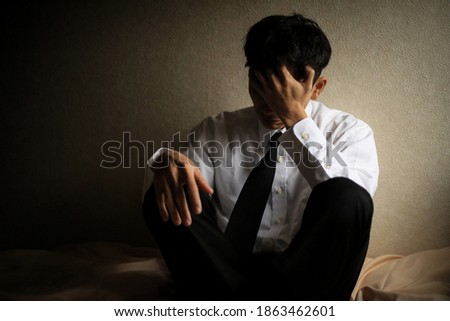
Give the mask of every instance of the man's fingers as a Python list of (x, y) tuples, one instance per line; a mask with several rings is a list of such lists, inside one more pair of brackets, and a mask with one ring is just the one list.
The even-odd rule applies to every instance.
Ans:
[(286, 65), (282, 65), (280, 68), (280, 73), (279, 71), (280, 76), (280, 80), (283, 85), (287, 84), (289, 82), (296, 81), (296, 80), (289, 70)]
[(197, 215), (201, 213), (202, 212), (202, 208), (201, 201), (199, 193), (199, 189), (195, 180), (195, 176), (191, 178), (187, 182), (186, 186), (188, 195), (190, 202), (190, 206), (193, 212)]
[(166, 204), (166, 208), (168, 209), (169, 215), (173, 223), (177, 226), (181, 224), (182, 222), (181, 218), (174, 200), (173, 194), (170, 188), (169, 188), (166, 183), (164, 191)]
[(275, 91), (279, 92), (281, 89), (286, 83), (284, 76), (282, 76), (280, 71), (276, 70), (276, 71), (269, 70), (267, 71), (266, 72), (266, 76), (268, 77), (271, 88), (275, 89)]
[(188, 226), (192, 224), (191, 216), (188, 205), (185, 193), (183, 186), (179, 186), (177, 189), (175, 197), (176, 203), (183, 225)]
[[(187, 157), (177, 152), (173, 151), (169, 156), (170, 160), (169, 166), (156, 174), (154, 183), (155, 187), (156, 199), (161, 216), (164, 221), (171, 219), (175, 225), (182, 225), (188, 226), (192, 224), (192, 218), (191, 213), (200, 214), (202, 210), (202, 206), (199, 192), (199, 188), (212, 195), (213, 190), (203, 178), (198, 168), (192, 165)], [(197, 181), (200, 182), (199, 186)]]
[(260, 71), (256, 70), (253, 70), (253, 73), (262, 90), (265, 91), (268, 89), (268, 82), (265, 75)]
[(253, 90), (259, 95), (262, 97), (264, 97), (265, 94), (263, 89), (259, 83), (258, 84), (257, 80), (250, 80), (249, 85), (251, 90)]
[(196, 167), (194, 174), (195, 180), (198, 187), (200, 189), (206, 193), (210, 195), (214, 193), (214, 190), (210, 187), (208, 183), (204, 178), (199, 170)]
[(185, 178), (186, 172), (185, 174), (187, 164), (183, 159), (179, 159), (183, 163), (183, 167), (178, 168), (176, 164), (170, 171), (169, 176), (170, 189), (173, 203), (176, 210), (176, 215), (174, 215), (176, 221), (173, 222), (177, 225), (180, 225), (182, 222), (185, 226), (189, 226), (192, 222), (183, 186), (186, 180)]
[(170, 189), (173, 201), (176, 209), (177, 209), (177, 213), (181, 221), (177, 225), (182, 223), (188, 227), (191, 223), (191, 218), (186, 198), (183, 186), (185, 180), (178, 176), (180, 175), (178, 171), (171, 171), (169, 176), (171, 189)]
[(167, 222), (169, 219), (169, 214), (166, 207), (164, 192), (159, 179), (155, 179), (154, 185), (155, 189), (155, 198), (159, 211), (161, 217), (164, 222)]
[(306, 66), (306, 77), (305, 82), (308, 86), (308, 88), (312, 88), (314, 84), (313, 81), (314, 81), (314, 77), (315, 73), (314, 69), (309, 66)]

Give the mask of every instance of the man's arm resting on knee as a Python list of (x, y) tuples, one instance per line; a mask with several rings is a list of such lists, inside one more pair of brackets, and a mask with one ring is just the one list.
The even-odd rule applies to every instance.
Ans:
[(162, 218), (166, 223), (170, 218), (175, 225), (182, 225), (189, 226), (192, 222), (191, 214), (197, 215), (202, 212), (202, 207), (199, 194), (199, 189), (209, 194), (213, 194), (213, 190), (209, 185), (199, 170), (188, 157), (174, 150), (165, 148), (159, 150), (152, 156), (148, 162), (148, 166), (153, 173), (153, 183), (155, 191), (155, 198)]

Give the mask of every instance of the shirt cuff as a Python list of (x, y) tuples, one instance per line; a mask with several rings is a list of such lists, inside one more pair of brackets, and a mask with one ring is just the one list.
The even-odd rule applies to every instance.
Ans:
[(155, 170), (153, 169), (158, 169), (164, 166), (164, 164), (165, 160), (160, 156), (165, 152), (172, 150), (170, 149), (165, 147), (161, 147), (148, 159), (147, 164), (150, 169)]
[(310, 185), (312, 187), (330, 178), (330, 177), (324, 167), (326, 158), (326, 139), (324, 135), (311, 118), (307, 117), (296, 124), (279, 137), (279, 142), (291, 157), (302, 174), (306, 178)]

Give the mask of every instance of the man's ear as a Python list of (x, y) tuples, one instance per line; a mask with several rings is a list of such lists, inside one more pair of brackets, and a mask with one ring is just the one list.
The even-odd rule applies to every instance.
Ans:
[(328, 80), (327, 80), (326, 76), (322, 76), (318, 78), (313, 87), (313, 91), (310, 99), (317, 100), (320, 95), (323, 91), (326, 86)]

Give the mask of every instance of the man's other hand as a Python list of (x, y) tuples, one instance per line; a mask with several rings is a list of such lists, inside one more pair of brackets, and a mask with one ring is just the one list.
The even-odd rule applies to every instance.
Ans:
[(166, 222), (170, 219), (177, 226), (182, 224), (186, 226), (190, 226), (192, 222), (192, 214), (199, 215), (202, 211), (202, 206), (199, 193), (199, 189), (209, 194), (213, 194), (213, 189), (210, 187), (198, 168), (191, 164), (189, 158), (179, 152), (171, 150), (167, 150), (161, 156), (167, 158), (163, 163), (167, 166), (152, 170), (155, 171), (154, 184), (156, 200), (162, 220)]
[(264, 71), (252, 70), (250, 74), (250, 85), (265, 101), (268, 106), (274, 111), (284, 124), (288, 128), (292, 127), (297, 122), (307, 117), (305, 109), (309, 102), (313, 93), (314, 85), (313, 81), (315, 72), (310, 66), (306, 66), (306, 78), (302, 81), (297, 81), (292, 75), (286, 66), (282, 65), (280, 69), (275, 71), (269, 70)]

